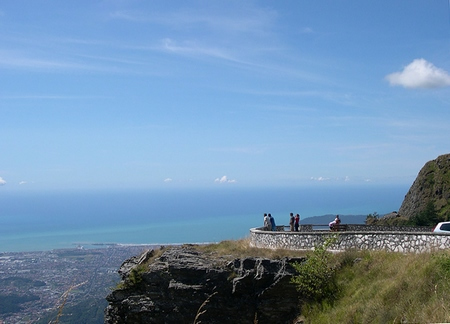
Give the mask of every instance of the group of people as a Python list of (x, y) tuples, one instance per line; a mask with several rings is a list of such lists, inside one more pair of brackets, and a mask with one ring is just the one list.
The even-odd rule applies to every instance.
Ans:
[[(270, 214), (264, 213), (264, 229), (268, 231), (276, 231), (276, 226), (275, 221), (272, 215)], [(294, 231), (298, 232), (299, 230), (300, 215), (298, 214), (294, 215), (293, 213), (290, 213), (290, 222), (289, 220), (290, 227), (290, 231)], [(333, 221), (329, 223), (329, 227), (331, 231), (335, 231), (338, 229), (338, 225), (342, 222), (341, 221), (338, 214), (336, 217)]]
[(298, 232), (299, 230), (300, 215), (298, 214), (294, 215), (296, 216), (294, 217), (293, 213), (290, 213), (290, 223), (289, 221), (290, 227), (290, 231), (294, 231)]
[[(275, 221), (272, 215), (270, 214), (264, 213), (264, 226), (265, 230), (272, 231), (276, 231), (276, 226)], [(299, 231), (299, 229), (300, 215), (298, 214), (297, 213), (295, 217), (293, 213), (290, 213), (290, 231)]]
[(276, 226), (275, 221), (273, 217), (269, 212), (269, 214), (265, 213), (264, 214), (264, 226), (265, 230), (272, 231), (276, 231)]

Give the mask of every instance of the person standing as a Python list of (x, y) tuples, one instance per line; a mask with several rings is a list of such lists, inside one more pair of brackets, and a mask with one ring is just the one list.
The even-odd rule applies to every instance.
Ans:
[(290, 223), (289, 221), (290, 227), (290, 231), (294, 231), (294, 227), (295, 219), (293, 213), (290, 213)]
[(295, 226), (295, 231), (298, 232), (299, 230), (300, 215), (298, 214), (296, 214), (295, 219), (294, 228)]
[(273, 217), (269, 212), (268, 216), (269, 215), (271, 225), (271, 229), (272, 231), (276, 231), (276, 225)]
[(269, 216), (268, 217), (267, 213), (264, 213), (264, 230), (269, 231), (271, 230), (271, 224)]

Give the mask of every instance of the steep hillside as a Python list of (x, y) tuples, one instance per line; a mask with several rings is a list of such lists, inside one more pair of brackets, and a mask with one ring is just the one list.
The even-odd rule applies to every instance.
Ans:
[(450, 154), (446, 154), (440, 156), (434, 160), (428, 162), (423, 166), (414, 182), (407, 193), (398, 213), (403, 217), (410, 219), (425, 211), (432, 202), (436, 211), (440, 219), (445, 220), (450, 219)]

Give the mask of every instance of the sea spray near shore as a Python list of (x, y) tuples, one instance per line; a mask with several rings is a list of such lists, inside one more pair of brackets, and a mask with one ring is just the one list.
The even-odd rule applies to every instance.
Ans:
[(399, 208), (409, 186), (312, 187), (292, 188), (253, 189), (229, 188), (198, 189), (150, 190), (63, 192), (3, 192), (0, 196), (1, 211), (0, 226), (0, 252), (33, 251), (75, 247), (84, 244), (89, 245), (97, 243), (120, 244), (165, 244), (215, 242), (227, 239), (239, 239), (247, 236), (249, 228), (260, 226), (262, 222), (262, 214), (267, 211), (273, 214), (278, 225), (287, 224), (289, 212), (300, 213), (302, 218), (331, 214), (367, 214), (375, 212), (382, 214), (390, 212)]

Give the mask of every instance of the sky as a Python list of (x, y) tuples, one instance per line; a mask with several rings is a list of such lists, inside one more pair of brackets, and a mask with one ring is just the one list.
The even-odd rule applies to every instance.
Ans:
[(441, 0), (367, 1), (354, 0), (236, 1), (160, 1), (86, 0), (70, 1), (16, 0), (0, 2), (0, 190), (205, 187), (224, 186), (301, 186), (331, 184), (412, 184), (420, 169), (426, 162), (450, 151), (450, 2)]

